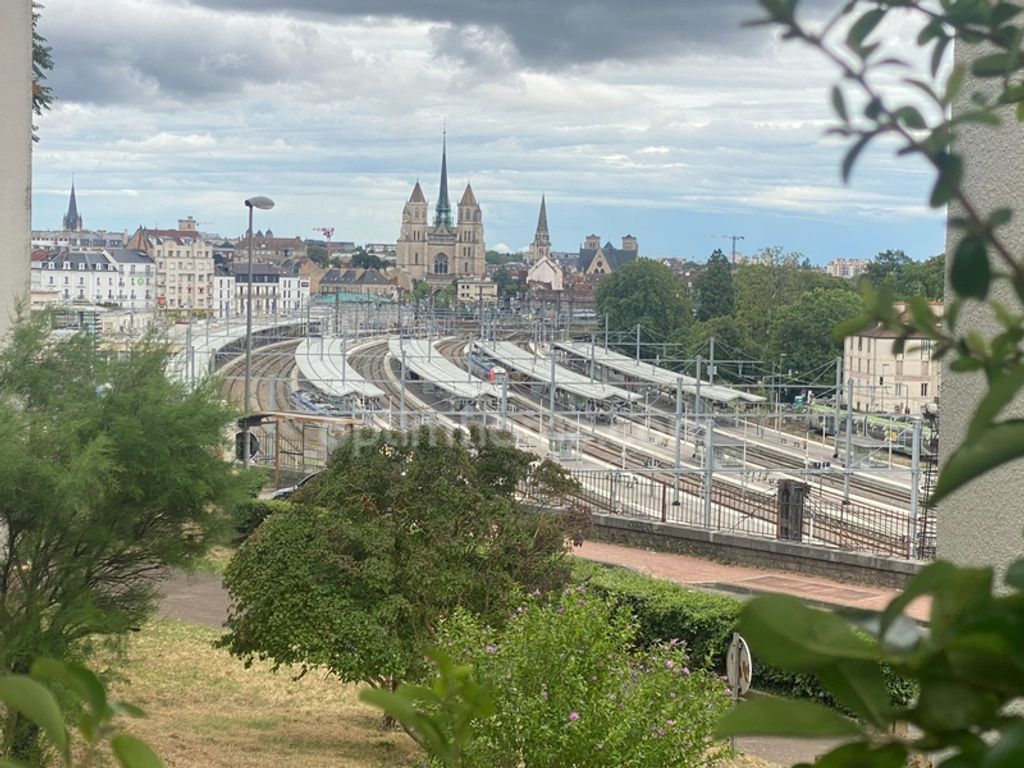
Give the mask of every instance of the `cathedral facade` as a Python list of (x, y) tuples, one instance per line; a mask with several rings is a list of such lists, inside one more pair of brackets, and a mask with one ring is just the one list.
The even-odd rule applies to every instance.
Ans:
[(443, 142), (439, 192), (432, 221), (428, 219), (429, 206), (418, 180), (403, 209), (400, 235), (396, 243), (396, 265), (413, 279), (439, 283), (450, 283), (453, 279), (470, 277), (483, 278), (486, 270), (484, 234), (480, 207), (468, 182), (457, 208), (457, 218), (454, 223), (448, 193), (445, 138)]

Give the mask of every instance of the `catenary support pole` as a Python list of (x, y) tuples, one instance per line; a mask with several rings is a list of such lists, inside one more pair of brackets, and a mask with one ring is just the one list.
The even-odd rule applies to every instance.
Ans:
[(912, 447), (911, 488), (909, 523), (910, 556), (913, 560), (920, 557), (918, 534), (919, 504), (919, 493), (921, 477), (921, 449), (922, 421), (919, 417), (913, 420)]
[(850, 475), (852, 468), (852, 438), (853, 424), (852, 407), (854, 383), (852, 377), (847, 384), (847, 408), (846, 423), (844, 475), (843, 486), (843, 503), (848, 505), (849, 501)]

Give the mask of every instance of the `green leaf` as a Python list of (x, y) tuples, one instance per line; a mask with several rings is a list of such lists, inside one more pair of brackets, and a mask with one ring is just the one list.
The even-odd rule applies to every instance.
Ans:
[(1020, 559), (1012, 563), (1007, 569), (1004, 575), (1004, 580), (1006, 584), (1020, 591), (1024, 591), (1024, 559)]
[(967, 298), (984, 299), (988, 292), (991, 279), (991, 272), (984, 239), (977, 235), (967, 235), (960, 241), (954, 253), (950, 273), (950, 283), (958, 295)]
[(971, 71), (974, 76), (981, 78), (987, 78), (1000, 77), (1009, 73), (1013, 66), (1013, 59), (1007, 53), (993, 53), (974, 59), (971, 63)]
[(12, 675), (0, 678), (0, 702), (22, 714), (40, 728), (49, 740), (67, 760), (69, 754), (68, 735), (60, 708), (50, 691), (40, 683), (26, 676), (20, 675)]
[(971, 480), (1008, 461), (1024, 456), (1024, 421), (1012, 420), (992, 425), (982, 431), (973, 440), (964, 443), (954, 452), (941, 472), (938, 482), (930, 498), (930, 503), (936, 503)]
[(908, 129), (918, 130), (926, 128), (926, 122), (918, 109), (911, 106), (905, 106), (900, 108), (894, 113), (894, 117), (905, 125)]
[(849, 48), (856, 53), (864, 56), (864, 41), (885, 17), (886, 10), (881, 8), (875, 8), (864, 13), (851, 27), (847, 35), (846, 43)]
[(888, 726), (890, 719), (890, 705), (889, 696), (882, 670), (878, 663), (867, 661), (852, 661), (844, 660), (832, 665), (822, 667), (817, 670), (817, 675), (821, 682), (838, 701), (860, 718), (878, 729), (883, 729)]
[(888, 629), (898, 617), (902, 615), (906, 607), (918, 597), (929, 594), (934, 594), (945, 586), (955, 575), (957, 567), (948, 562), (939, 560), (926, 566), (908, 582), (898, 596), (890, 602), (882, 614), (880, 635), (883, 639)]
[(431, 754), (439, 757), (447, 754), (449, 742), (447, 737), (437, 722), (419, 711), (412, 701), (401, 695), (401, 689), (397, 692), (393, 693), (380, 689), (368, 689), (360, 692), (359, 699), (379, 708), (416, 733), (423, 747)]
[(860, 730), (855, 723), (822, 705), (813, 702), (772, 698), (746, 701), (731, 710), (720, 720), (716, 729), (716, 736), (720, 738), (742, 735), (794, 736), (799, 737), (839, 737), (860, 735)]
[(954, 67), (948, 78), (944, 95), (942, 100), (943, 106), (948, 106), (960, 93), (962, 89), (967, 71), (965, 65), (961, 64)]
[(1017, 394), (1024, 385), (1024, 365), (1019, 364), (1007, 371), (1000, 371), (990, 379), (987, 393), (976, 409), (968, 428), (966, 440), (975, 440), (981, 432), (991, 425), (998, 414)]
[(943, 62), (945, 51), (952, 39), (951, 37), (944, 35), (936, 40), (932, 53), (930, 64), (930, 71), (933, 78), (937, 76)]
[(145, 742), (129, 734), (121, 733), (111, 738), (111, 747), (120, 765), (124, 768), (164, 768), (161, 760)]
[(796, 598), (784, 595), (769, 595), (754, 599), (745, 605), (740, 614), (740, 631), (758, 656), (771, 664), (793, 670), (813, 670), (841, 659), (874, 660), (878, 655), (878, 649), (868, 640), (856, 634), (846, 622), (833, 613), (811, 608)]
[(831, 92), (831, 97), (833, 108), (840, 119), (845, 123), (849, 123), (849, 119), (844, 97), (842, 92), (838, 85), (833, 85)]
[(47, 658), (40, 658), (33, 663), (31, 671), (33, 676), (54, 681), (71, 689), (86, 703), (94, 716), (105, 717), (109, 711), (105, 689), (98, 677), (88, 669), (79, 665)]
[(0, 758), (0, 768), (35, 768), (37, 767), (25, 762), (10, 758)]
[(902, 768), (906, 766), (907, 752), (905, 747), (897, 743), (884, 744), (874, 749), (869, 742), (857, 742), (855, 743), (842, 745), (820, 757), (814, 762), (814, 768), (850, 768), (854, 766), (858, 768)]
[(848, 183), (852, 170), (854, 164), (861, 153), (874, 136), (874, 133), (867, 133), (860, 137), (847, 152), (843, 159), (841, 171), (844, 183)]
[(953, 199), (959, 187), (962, 177), (962, 161), (960, 157), (944, 150), (934, 159), (938, 170), (938, 177), (931, 193), (930, 202), (931, 207), (941, 207)]
[(1024, 724), (1016, 723), (1007, 729), (1002, 736), (989, 750), (982, 765), (986, 768), (1018, 768), (1024, 764)]

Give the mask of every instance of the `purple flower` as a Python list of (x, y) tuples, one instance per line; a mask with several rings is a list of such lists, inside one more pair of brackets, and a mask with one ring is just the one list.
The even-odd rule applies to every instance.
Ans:
[(690, 675), (690, 670), (686, 667), (684, 666), (681, 671), (683, 675), (688, 676)]
[(667, 669), (671, 669), (675, 666), (673, 660), (669, 659), (665, 661), (665, 666)]
[(495, 645), (491, 644), (487, 644), (485, 647), (485, 652), (488, 654), (492, 654), (496, 652), (497, 648)]
[(569, 714), (569, 720), (571, 721), (575, 721), (579, 720), (580, 716), (578, 712), (572, 710)]

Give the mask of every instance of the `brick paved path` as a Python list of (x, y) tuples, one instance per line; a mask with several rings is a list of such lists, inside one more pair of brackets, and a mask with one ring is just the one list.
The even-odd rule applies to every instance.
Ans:
[[(892, 588), (847, 583), (816, 576), (808, 576), (793, 572), (767, 570), (744, 566), (723, 564), (690, 556), (631, 548), (613, 544), (585, 541), (581, 547), (575, 549), (576, 556), (593, 561), (627, 567), (649, 575), (694, 587), (743, 594), (780, 593), (793, 595), (814, 604), (880, 610), (899, 593)], [(920, 600), (913, 603), (907, 613), (915, 619), (927, 620), (928, 600)]]

